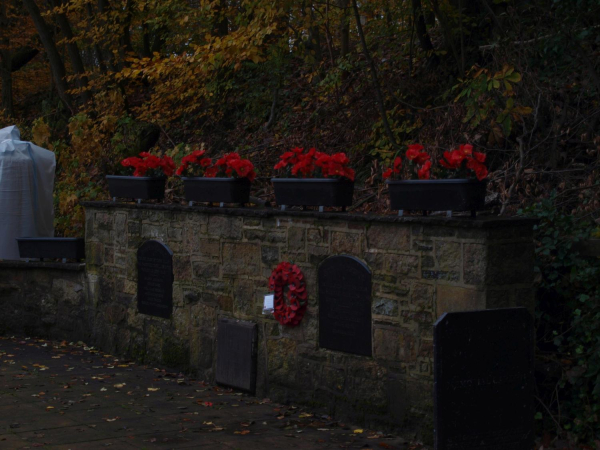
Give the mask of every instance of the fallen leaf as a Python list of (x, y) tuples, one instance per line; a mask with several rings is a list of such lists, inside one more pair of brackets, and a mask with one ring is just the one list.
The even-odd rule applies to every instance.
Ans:
[(109, 418), (104, 419), (108, 422), (113, 422), (119, 419), (120, 418), (118, 415), (117, 417), (111, 419)]
[(363, 429), (355, 429), (353, 432), (353, 433), (358, 434), (359, 434), (363, 433)]
[(234, 434), (246, 435), (250, 433), (250, 430), (244, 430), (240, 431), (235, 431)]
[(161, 389), (159, 388), (153, 388), (149, 387), (148, 390), (148, 391), (153, 392), (159, 391)]

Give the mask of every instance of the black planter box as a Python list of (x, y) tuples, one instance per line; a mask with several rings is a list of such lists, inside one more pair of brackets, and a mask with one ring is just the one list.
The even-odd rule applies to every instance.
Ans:
[(390, 180), (386, 181), (389, 187), (391, 205), (391, 209), (400, 210), (446, 211), (469, 211), (473, 212), (483, 209), (485, 202), (486, 182), (469, 179), (447, 179), (443, 180)]
[(143, 177), (107, 175), (106, 178), (111, 197), (116, 198), (147, 199), (164, 199), (166, 177)]
[(85, 258), (85, 242), (83, 238), (40, 237), (23, 237), (17, 238), (20, 256), (22, 258), (38, 258), (40, 259), (49, 258), (70, 259), (81, 260)]
[(273, 183), (277, 205), (294, 206), (331, 206), (346, 207), (352, 205), (354, 186), (354, 182), (343, 179), (317, 178), (275, 178), (271, 179)]
[(246, 178), (217, 178), (195, 177), (181, 177), (184, 183), (185, 197), (187, 201), (206, 202), (233, 203), (237, 203), (244, 204), (249, 202), (251, 182)]

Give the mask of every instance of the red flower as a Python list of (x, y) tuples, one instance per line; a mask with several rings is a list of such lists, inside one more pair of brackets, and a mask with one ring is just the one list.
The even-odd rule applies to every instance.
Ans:
[(464, 154), (459, 151), (461, 150), (454, 150), (449, 152), (447, 151), (444, 152), (444, 158), (439, 161), (442, 166), (448, 169), (455, 170), (459, 169), (461, 165), (465, 158)]
[(139, 157), (130, 157), (121, 161), (121, 164), (125, 167), (133, 167), (134, 171), (133, 175), (137, 177), (146, 176), (152, 176), (156, 177), (173, 175), (175, 169), (175, 165), (171, 157), (167, 156), (159, 157), (152, 155), (147, 152), (141, 152)]
[(488, 174), (488, 170), (486, 166), (482, 163), (475, 159), (471, 158), (470, 157), (467, 163), (467, 168), (468, 168), (474, 171), (476, 176), (479, 181), (481, 181), (486, 178)]
[(469, 144), (462, 144), (464, 145), (460, 145), (458, 151), (463, 155), (466, 157), (472, 155), (473, 150), (473, 146)]
[(190, 176), (202, 176), (211, 178), (219, 176), (224, 177), (248, 178), (252, 182), (256, 175), (254, 167), (250, 161), (246, 159), (242, 159), (239, 154), (234, 152), (225, 155), (219, 159), (213, 164), (211, 158), (203, 157), (206, 151), (202, 150), (197, 150), (182, 158), (182, 164), (177, 170), (177, 176), (186, 173)]
[(382, 175), (383, 179), (387, 179), (391, 178), (392, 174), (392, 168), (388, 168), (388, 169), (384, 171)]
[(353, 181), (355, 176), (355, 172), (347, 166), (349, 162), (348, 158), (344, 153), (340, 152), (333, 155), (329, 155), (322, 152), (318, 152), (314, 147), (305, 152), (303, 148), (296, 147), (280, 156), (280, 160), (274, 167), (275, 170), (285, 169), (289, 167), (289, 173), (293, 176), (305, 178), (309, 178), (317, 175), (326, 178), (331, 176), (334, 177), (346, 178)]
[(406, 154), (407, 159), (412, 161), (413, 160), (421, 153), (424, 148), (421, 144), (411, 144), (413, 145), (409, 145)]
[(422, 165), (424, 164), (431, 159), (430, 155), (424, 152), (420, 152), (414, 159), (414, 162), (418, 165)]
[(426, 161), (418, 170), (417, 172), (419, 179), (430, 179), (430, 173), (431, 165), (432, 165), (431, 161)]

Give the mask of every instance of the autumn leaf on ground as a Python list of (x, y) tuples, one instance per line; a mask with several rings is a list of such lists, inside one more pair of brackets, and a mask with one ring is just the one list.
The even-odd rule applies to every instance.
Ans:
[(244, 430), (240, 431), (235, 431), (234, 434), (246, 435), (250, 433), (250, 430)]
[(155, 392), (161, 389), (159, 388), (154, 388), (150, 387), (149, 386), (148, 391), (153, 392)]
[(126, 384), (127, 383), (121, 383), (113, 385), (113, 387), (119, 389), (123, 388)]
[(104, 419), (108, 422), (113, 422), (121, 418), (118, 416), (114, 418), (106, 418)]
[(199, 405), (207, 407), (212, 407), (213, 405), (213, 403), (211, 402), (205, 402), (201, 400), (197, 400), (196, 403)]
[(352, 432), (355, 434), (359, 434), (363, 433), (363, 429), (356, 429)]

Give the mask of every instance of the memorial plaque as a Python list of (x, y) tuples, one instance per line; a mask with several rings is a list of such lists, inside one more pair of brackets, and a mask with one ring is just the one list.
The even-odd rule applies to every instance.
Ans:
[(257, 351), (257, 327), (255, 323), (239, 321), (238, 320), (222, 318), (218, 321), (217, 338), (217, 356), (216, 379), (217, 383), (240, 389), (251, 393), (255, 392), (256, 383)]
[(447, 313), (441, 316), (434, 326), (434, 360), (435, 450), (531, 450), (534, 443), (533, 360), (534, 342), (533, 319), (525, 307), (482, 311)]
[(368, 356), (372, 356), (371, 295), (371, 273), (367, 266), (356, 258), (347, 256), (333, 256), (324, 261), (320, 267), (318, 276), (319, 284), (319, 339), (320, 347), (350, 353)]
[(174, 279), (173, 270), (173, 252), (166, 246), (160, 242), (154, 240), (150, 240), (141, 245), (137, 252), (138, 284), (138, 293), (137, 300), (139, 313), (165, 318), (170, 318), (173, 307), (173, 283)]

